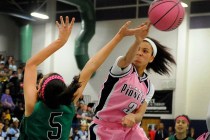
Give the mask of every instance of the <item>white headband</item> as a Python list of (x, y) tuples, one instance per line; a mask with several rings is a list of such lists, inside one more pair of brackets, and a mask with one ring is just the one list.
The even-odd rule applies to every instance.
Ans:
[(146, 41), (152, 46), (153, 50), (153, 56), (155, 57), (157, 53), (157, 48), (155, 44), (151, 39), (147, 38), (145, 38), (144, 41)]

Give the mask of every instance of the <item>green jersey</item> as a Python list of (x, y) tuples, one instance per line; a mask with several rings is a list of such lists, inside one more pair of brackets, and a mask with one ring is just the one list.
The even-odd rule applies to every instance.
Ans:
[(60, 105), (57, 109), (52, 109), (46, 106), (42, 101), (38, 101), (35, 105), (33, 113), (28, 117), (24, 117), (22, 121), (21, 120), (20, 135), (20, 140), (68, 140), (69, 138), (70, 131), (73, 117), (74, 117), (75, 113), (75, 109), (73, 104), (68, 106), (64, 105)]
[[(171, 135), (169, 138), (169, 140), (178, 140), (175, 135)], [(186, 137), (186, 138), (182, 140), (194, 140), (194, 139), (190, 137)]]

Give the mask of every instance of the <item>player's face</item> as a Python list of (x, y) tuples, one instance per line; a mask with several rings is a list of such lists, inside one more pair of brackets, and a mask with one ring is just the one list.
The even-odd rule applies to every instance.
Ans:
[(176, 122), (175, 127), (176, 133), (187, 133), (188, 128), (188, 124), (186, 120), (181, 119), (177, 119)]
[(153, 52), (153, 50), (151, 46), (148, 42), (144, 41), (140, 44), (140, 46), (138, 50), (134, 59), (133, 64), (138, 67), (142, 67), (142, 66), (146, 68), (147, 64), (152, 62), (154, 58), (152, 54)]

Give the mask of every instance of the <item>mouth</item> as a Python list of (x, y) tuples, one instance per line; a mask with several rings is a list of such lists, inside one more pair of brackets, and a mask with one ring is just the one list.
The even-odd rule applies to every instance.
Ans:
[(142, 62), (138, 59), (134, 60), (134, 63), (140, 63)]
[(176, 128), (179, 130), (180, 130), (184, 129), (181, 127)]

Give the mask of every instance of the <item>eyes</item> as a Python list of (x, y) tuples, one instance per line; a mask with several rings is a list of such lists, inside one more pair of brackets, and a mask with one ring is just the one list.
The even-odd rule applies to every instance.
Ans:
[(175, 123), (180, 124), (187, 124), (186, 121), (182, 120), (177, 120), (177, 122)]
[(152, 50), (151, 50), (147, 48), (142, 48), (140, 47), (138, 51), (144, 54), (152, 54)]
[(145, 53), (149, 53), (149, 50), (147, 49), (143, 49), (144, 54)]

